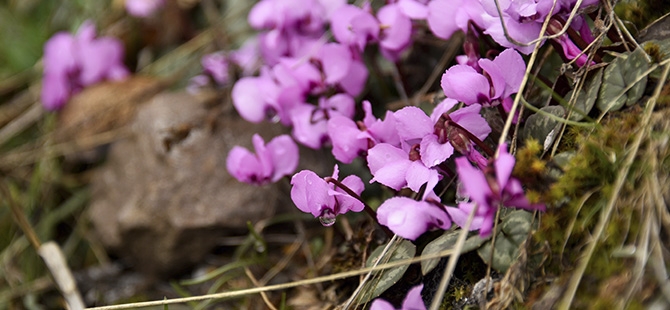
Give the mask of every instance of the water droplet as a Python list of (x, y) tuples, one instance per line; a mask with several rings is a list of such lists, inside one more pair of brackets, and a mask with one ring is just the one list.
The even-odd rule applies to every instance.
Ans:
[(328, 227), (328, 226), (332, 226), (336, 221), (336, 215), (331, 212), (330, 210), (326, 209), (322, 214), (322, 215), (318, 217), (319, 220), (322, 225)]

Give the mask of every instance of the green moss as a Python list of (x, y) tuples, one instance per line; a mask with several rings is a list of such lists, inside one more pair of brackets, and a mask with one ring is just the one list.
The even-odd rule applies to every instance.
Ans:
[[(538, 230), (533, 235), (534, 246), (540, 252), (543, 248), (546, 259), (542, 267), (544, 274), (557, 277), (562, 281), (568, 281), (573, 274), (565, 271), (574, 269), (582, 257), (584, 247), (593, 241), (592, 234), (600, 218), (601, 213), (613, 194), (618, 198), (614, 209), (583, 277), (573, 306), (594, 309), (620, 308), (622, 303), (643, 304), (638, 300), (624, 301), (625, 287), (610, 287), (628, 273), (634, 262), (631, 258), (613, 257), (612, 253), (626, 244), (632, 242), (633, 236), (639, 235), (641, 219), (639, 202), (635, 201), (639, 191), (642, 176), (651, 171), (644, 160), (635, 161), (623, 188), (615, 193), (613, 183), (619, 173), (628, 148), (639, 127), (640, 109), (635, 108), (611, 114), (600, 126), (594, 129), (571, 131), (573, 140), (576, 145), (576, 153), (563, 168), (562, 175), (551, 184), (546, 192), (541, 192), (542, 197), (551, 202), (548, 206), (548, 210), (540, 215)], [(517, 153), (517, 158), (522, 167), (514, 173), (533, 173), (539, 158), (528, 155), (535, 150), (532, 142)]]
[(632, 1), (622, 1), (615, 6), (615, 13), (624, 20), (631, 22), (635, 27), (637, 31), (642, 29), (669, 11), (670, 11), (670, 5), (667, 1), (645, 0), (638, 0)]

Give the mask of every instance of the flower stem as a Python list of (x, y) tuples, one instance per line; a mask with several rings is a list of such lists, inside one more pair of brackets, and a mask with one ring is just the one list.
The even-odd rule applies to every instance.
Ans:
[(447, 120), (449, 125), (453, 126), (459, 129), (468, 136), (468, 138), (480, 147), (485, 153), (491, 157), (494, 155), (494, 151), (480, 140), (480, 139), (463, 127), (456, 122), (454, 121), (447, 115)]
[(331, 183), (343, 190), (348, 194), (359, 201), (364, 205), (364, 210), (373, 221), (376, 222), (389, 237), (393, 237), (394, 233), (390, 231), (387, 227), (382, 225), (378, 223), (377, 219), (377, 215), (375, 211), (357, 194), (345, 185), (336, 179), (332, 177), (325, 177), (324, 180), (329, 183)]

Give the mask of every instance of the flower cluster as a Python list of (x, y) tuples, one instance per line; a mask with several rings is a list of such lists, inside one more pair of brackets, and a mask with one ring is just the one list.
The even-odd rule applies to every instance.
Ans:
[[(250, 122), (273, 121), (291, 128), (291, 135), (278, 136), (267, 143), (258, 135), (252, 137), (255, 154), (239, 146), (232, 148), (227, 157), (227, 169), (232, 176), (243, 182), (259, 185), (275, 182), (295, 172), (299, 161), (298, 143), (313, 149), (330, 148), (335, 159), (348, 164), (358, 158), (365, 161), (372, 177), (370, 183), (379, 183), (399, 195), (382, 202), (376, 213), (376, 220), (402, 237), (414, 240), (430, 229), (447, 229), (454, 224), (464, 226), (470, 213), (475, 213), (470, 228), (485, 236), (491, 234), (497, 209), (504, 206), (541, 211), (545, 206), (529, 202), (519, 181), (511, 176), (515, 162), (505, 145), (500, 145), (497, 157), (486, 140), (492, 130), (482, 113), (489, 108), (505, 119), (523, 81), (526, 68), (523, 55), (533, 51), (535, 41), (546, 35), (565, 61), (581, 66), (595, 62), (584, 55), (584, 49), (594, 39), (585, 16), (569, 14), (597, 4), (597, 0), (574, 1), (525, 0), (390, 0), (376, 10), (367, 2), (358, 7), (343, 0), (262, 0), (252, 7), (247, 21), (260, 33), (237, 50), (216, 52), (202, 57), (203, 74), (194, 78), (189, 88), (194, 91), (207, 84), (232, 85), (232, 102), (239, 115)], [(457, 63), (445, 70), (440, 85), (446, 98), (432, 108), (409, 106), (393, 111), (386, 111), (383, 119), (373, 115), (373, 103), (360, 99), (368, 81), (370, 55), (376, 52), (391, 63), (398, 63), (413, 44), (414, 34), (428, 30), (437, 38), (447, 39), (458, 30), (465, 33), (464, 54), (456, 57)], [(106, 37), (97, 38), (94, 24), (86, 21), (76, 34), (57, 33), (45, 44), (42, 101), (46, 109), (59, 110), (71, 95), (94, 82), (123, 79), (129, 72), (122, 63), (123, 49), (118, 40)], [(331, 177), (321, 178), (311, 171), (303, 170), (292, 177), (291, 197), (299, 209), (321, 219), (325, 225), (333, 224), (336, 215), (369, 209), (359, 197), (365, 186), (358, 176), (349, 176), (339, 181), (337, 164)], [(164, 4), (164, 0), (127, 0), (125, 4), (131, 15), (147, 16)], [(454, 180), (460, 196), (466, 197), (447, 206), (436, 192), (450, 186)], [(548, 21), (547, 33), (540, 33), (543, 21)], [(511, 116), (514, 122), (524, 121), (519, 114)], [(233, 76), (242, 76), (235, 82)]]
[(122, 62), (123, 56), (123, 46), (119, 40), (108, 37), (96, 38), (96, 32), (95, 25), (89, 21), (85, 21), (74, 36), (65, 32), (60, 32), (56, 34), (47, 41), (44, 48), (44, 75), (41, 96), (43, 106), (49, 110), (61, 109), (70, 97), (85, 87), (99, 82), (103, 80), (119, 80), (124, 78), (128, 75), (128, 71)]
[[(557, 35), (550, 39), (565, 60), (580, 66), (589, 63), (582, 50), (593, 38), (584, 17), (578, 15), (572, 24), (563, 29), (571, 11), (598, 4), (596, 0), (583, 1), (578, 9), (575, 1), (536, 1), (494, 0), (393, 0), (376, 9), (367, 3), (358, 6), (339, 1), (263, 0), (254, 6), (249, 16), (250, 25), (260, 31), (252, 48), (241, 48), (233, 58), (231, 53), (210, 55), (203, 59), (204, 71), (218, 84), (228, 84), (228, 66), (234, 64), (244, 70), (243, 77), (234, 83), (232, 90), (233, 103), (240, 116), (251, 122), (274, 121), (291, 128), (292, 139), (312, 149), (329, 147), (336, 160), (348, 164), (358, 158), (364, 160), (372, 176), (371, 183), (378, 183), (402, 195), (385, 200), (377, 210), (377, 221), (402, 237), (414, 240), (430, 229), (447, 229), (454, 224), (464, 227), (469, 214), (476, 209), (470, 228), (485, 236), (490, 235), (498, 207), (511, 207), (541, 211), (544, 205), (531, 203), (526, 199), (521, 183), (510, 175), (515, 162), (504, 145), (499, 146), (499, 155), (495, 157), (490, 142), (484, 142), (492, 131), (482, 112), (489, 108), (506, 118), (527, 70), (523, 55), (533, 51), (533, 42), (543, 35)], [(446, 98), (429, 110), (408, 106), (395, 111), (386, 111), (382, 119), (374, 115), (372, 102), (363, 100), (358, 108), (357, 99), (365, 88), (368, 76), (364, 53), (377, 52), (391, 62), (398, 62), (412, 45), (413, 33), (427, 28), (438, 38), (447, 39), (457, 31), (465, 32), (464, 54), (442, 76), (441, 87)], [(299, 209), (321, 219), (323, 223), (332, 224), (336, 215), (350, 211), (359, 212), (368, 207), (358, 198), (364, 187), (360, 178), (351, 175), (339, 182), (337, 165), (333, 177), (321, 178), (313, 172), (305, 170), (293, 175), (291, 197)], [(267, 171), (258, 160), (247, 160), (257, 168), (236, 168), (240, 161), (229, 164), (229, 171), (240, 180), (251, 183), (276, 179), (278, 175), (255, 172), (254, 177), (238, 177), (240, 170)], [(436, 192), (449, 185), (454, 178), (464, 199), (447, 206)], [(248, 69), (236, 59), (259, 59), (260, 66)], [(547, 19), (551, 20), (547, 32), (541, 35), (542, 23)], [(293, 172), (282, 168), (278, 173), (285, 175)], [(486, 44), (488, 49), (484, 54), (479, 43)], [(519, 115), (513, 115), (514, 122), (523, 121)], [(410, 190), (417, 200), (405, 196)]]

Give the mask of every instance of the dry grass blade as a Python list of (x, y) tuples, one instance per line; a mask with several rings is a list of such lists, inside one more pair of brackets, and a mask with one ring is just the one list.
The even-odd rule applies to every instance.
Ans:
[(466, 223), (462, 228), (457, 241), (456, 245), (454, 247), (454, 254), (450, 258), (436, 293), (431, 303), (430, 309), (433, 310), (439, 309), (443, 298), (461, 253), (467, 236), (471, 225), (478, 208), (477, 203), (475, 205), (470, 213)]
[(625, 182), (631, 167), (638, 153), (642, 140), (650, 133), (650, 120), (660, 94), (670, 71), (670, 65), (665, 65), (664, 69), (659, 82), (652, 96), (647, 102), (642, 119), (640, 123), (641, 128), (635, 137), (630, 149), (627, 151), (628, 155), (625, 160), (618, 174), (613, 187), (612, 193), (604, 210), (601, 211), (601, 216), (594, 231), (593, 235), (569, 283), (565, 294), (558, 305), (557, 309), (569, 309), (585, 271), (599, 241), (607, 225), (618, 198), (618, 194), (621, 190)]
[[(357, 300), (358, 295), (359, 295), (367, 282), (369, 281), (373, 274), (372, 270), (371, 272), (367, 273), (364, 279), (360, 283), (354, 292), (343, 306), (342, 309), (349, 309), (354, 301)], [(390, 257), (389, 253), (392, 253), (391, 249), (395, 244), (398, 239), (396, 234), (391, 239), (387, 244), (380, 255), (375, 261), (372, 267), (376, 267), (383, 261), (387, 262)]]
[(213, 294), (203, 295), (184, 298), (180, 298), (143, 302), (88, 308), (90, 310), (104, 310), (127, 309), (185, 303), (189, 302), (216, 299), (237, 298), (259, 293), (280, 290), (330, 281), (337, 280), (364, 274), (375, 271), (382, 270), (415, 263), (427, 260), (449, 256), (456, 252), (452, 249), (448, 249), (440, 252), (424, 255), (410, 259), (400, 260), (389, 263), (379, 265), (375, 267), (371, 267), (345, 272), (298, 281), (287, 283), (267, 286)]

